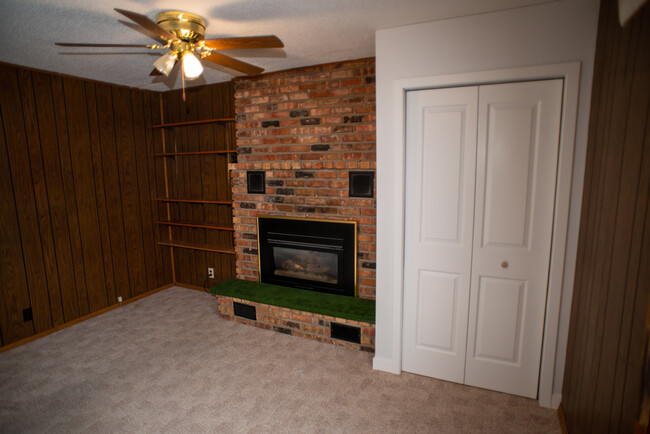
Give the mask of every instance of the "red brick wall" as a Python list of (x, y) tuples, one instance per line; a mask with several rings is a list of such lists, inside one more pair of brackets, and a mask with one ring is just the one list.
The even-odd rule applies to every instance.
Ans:
[[(301, 337), (344, 346), (374, 353), (375, 343), (375, 324), (343, 319), (309, 312), (295, 310), (283, 307), (279, 307), (235, 298), (217, 295), (218, 301), (218, 311), (223, 318), (269, 330)], [(332, 322), (360, 328), (360, 343), (354, 343), (332, 338), (330, 326)], [(256, 319), (252, 320), (234, 315), (233, 302), (237, 302), (251, 306), (255, 306), (256, 314)]]
[[(252, 78), (236, 79), (235, 87), (238, 163), (229, 165), (231, 170), (235, 232), (236, 272), (239, 279), (258, 280), (256, 220), (257, 215), (275, 215), (353, 221), (358, 222), (358, 293), (360, 297), (375, 299), (376, 207), (375, 198), (357, 198), (348, 196), (348, 171), (376, 171), (375, 122), (375, 58), (370, 58), (314, 66), (272, 73)], [(247, 195), (246, 170), (266, 171), (266, 194)]]

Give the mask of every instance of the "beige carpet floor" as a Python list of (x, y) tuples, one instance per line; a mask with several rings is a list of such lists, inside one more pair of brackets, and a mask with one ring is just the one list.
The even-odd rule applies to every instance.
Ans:
[(218, 317), (216, 299), (207, 293), (175, 287), (157, 293), (56, 333), (0, 354), (0, 433), (136, 432), (301, 433), (456, 433), (464, 432), (515, 433), (541, 433), (560, 432), (555, 411), (541, 408), (535, 401), (405, 373), (396, 375), (372, 370), (372, 355), (343, 347), (288, 336), (228, 321)]

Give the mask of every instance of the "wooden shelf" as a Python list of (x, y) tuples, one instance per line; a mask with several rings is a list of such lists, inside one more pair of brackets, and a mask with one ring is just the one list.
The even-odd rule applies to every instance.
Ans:
[(199, 155), (222, 154), (235, 154), (238, 152), (234, 150), (215, 150), (211, 151), (203, 151), (181, 152), (177, 152), (159, 153), (153, 155), (156, 157), (167, 157), (183, 155)]
[[(158, 229), (157, 248), (165, 252), (163, 256), (170, 264), (172, 281), (191, 283), (196, 277), (182, 264), (187, 261), (204, 260), (207, 252), (213, 252), (208, 261), (222, 262), (215, 277), (223, 279), (235, 274), (235, 263), (227, 255), (235, 255), (234, 228), (231, 219), (233, 208), (230, 171), (230, 164), (237, 162), (236, 139), (236, 122), (234, 102), (234, 84), (225, 83), (204, 94), (194, 96), (196, 103), (207, 108), (194, 116), (184, 116), (184, 106), (179, 98), (164, 98), (159, 96), (159, 116), (150, 130), (156, 140), (152, 154), (156, 162), (157, 195), (153, 197), (156, 212), (152, 219)], [(190, 211), (204, 210), (198, 214), (184, 215), (183, 210)], [(167, 112), (179, 114), (176, 118), (165, 117)], [(190, 176), (200, 169), (202, 176)], [(204, 214), (208, 211), (219, 216)], [(195, 231), (201, 232), (199, 238)]]
[(188, 199), (166, 198), (157, 198), (154, 200), (161, 202), (189, 203), (213, 204), (224, 205), (232, 205), (232, 201), (207, 200), (201, 199)]
[(234, 231), (232, 225), (215, 224), (205, 223), (200, 223), (181, 221), (158, 221), (155, 223), (159, 225), (176, 226), (191, 227), (209, 229), (228, 231)]
[(164, 246), (180, 248), (195, 250), (199, 250), (211, 252), (230, 254), (235, 254), (234, 249), (229, 249), (207, 244), (190, 242), (183, 241), (177, 240), (171, 240), (167, 241), (159, 241), (158, 244)]
[(170, 123), (157, 124), (152, 126), (154, 128), (168, 128), (180, 126), (186, 126), (213, 123), (230, 122), (234, 122), (236, 118), (218, 118), (202, 120)]

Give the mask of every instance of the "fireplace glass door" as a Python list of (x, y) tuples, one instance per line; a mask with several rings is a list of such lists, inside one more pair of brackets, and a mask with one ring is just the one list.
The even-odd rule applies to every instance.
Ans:
[(274, 274), (278, 276), (308, 280), (332, 284), (336, 285), (338, 282), (338, 264), (337, 255), (333, 253), (284, 247), (273, 247), (273, 260), (275, 265)]
[(258, 217), (258, 246), (260, 269), (260, 278), (263, 282), (309, 290), (355, 296), (356, 276), (356, 224), (347, 222), (287, 219), (271, 217)]

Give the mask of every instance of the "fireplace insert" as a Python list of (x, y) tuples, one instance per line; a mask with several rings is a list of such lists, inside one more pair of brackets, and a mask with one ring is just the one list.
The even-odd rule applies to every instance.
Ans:
[(356, 244), (356, 222), (349, 222), (273, 217), (258, 217), (257, 221), (260, 280), (264, 282), (303, 289), (352, 296), (356, 296), (356, 259), (357, 255)]

